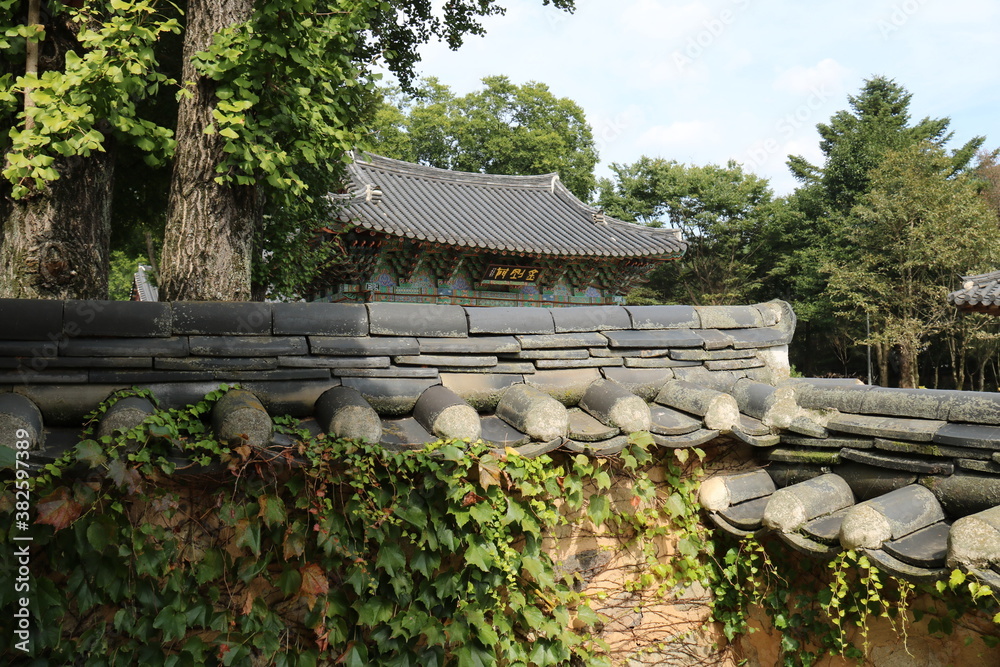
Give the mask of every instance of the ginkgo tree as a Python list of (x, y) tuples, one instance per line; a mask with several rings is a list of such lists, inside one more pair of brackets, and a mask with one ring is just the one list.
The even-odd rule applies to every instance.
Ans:
[[(176, 4), (165, 0), (48, 0), (0, 0), (0, 109), (3, 164), (0, 209), (4, 222), (0, 250), (0, 295), (20, 297), (101, 297), (105, 292), (116, 152), (123, 146), (134, 147), (150, 162), (172, 164), (161, 271), (161, 296), (170, 299), (249, 299), (252, 267), (256, 264), (260, 282), (274, 281), (273, 271), (291, 248), (304, 248), (315, 219), (327, 214), (324, 195), (338, 186), (346, 153), (364, 143), (374, 108), (375, 65), (387, 66), (405, 85), (412, 79), (420, 43), (440, 38), (456, 49), (468, 34), (483, 34), (482, 17), (504, 12), (497, 0), (454, 0), (437, 9), (431, 1), (325, 0), (190, 0)], [(571, 10), (573, 0), (543, 0), (544, 4)]]

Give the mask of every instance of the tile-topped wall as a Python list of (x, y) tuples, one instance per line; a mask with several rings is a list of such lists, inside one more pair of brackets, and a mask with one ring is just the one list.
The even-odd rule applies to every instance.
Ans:
[(223, 382), (242, 384), (261, 396), (270, 411), (284, 410), (294, 415), (310, 414), (315, 398), (334, 385), (348, 385), (363, 391), (416, 396), (429, 386), (441, 383), (486, 384), (524, 382), (543, 385), (577, 374), (582, 384), (603, 376), (634, 388), (653, 386), (689, 371), (731, 372), (769, 383), (787, 377), (787, 345), (794, 331), (794, 314), (784, 302), (728, 307), (653, 306), (604, 306), (543, 309), (462, 307), (454, 305), (188, 302), (160, 303), (84, 301), (0, 300), (0, 391), (24, 393), (38, 405), (49, 425), (73, 425), (116, 387), (150, 386), (167, 406), (186, 404)]

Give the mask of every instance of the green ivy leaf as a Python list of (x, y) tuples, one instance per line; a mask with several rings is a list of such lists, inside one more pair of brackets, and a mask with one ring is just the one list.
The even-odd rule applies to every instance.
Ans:
[(261, 495), (258, 500), (260, 506), (259, 517), (263, 518), (265, 526), (270, 527), (277, 524), (282, 524), (288, 519), (284, 502), (280, 497), (272, 495)]
[(355, 642), (350, 642), (345, 652), (337, 659), (337, 664), (341, 664), (347, 667), (369, 667), (367, 647), (362, 644)]
[(103, 552), (110, 544), (117, 542), (117, 529), (114, 523), (106, 518), (103, 517), (96, 520), (88, 526), (86, 533), (87, 539), (90, 545), (99, 553)]
[(158, 613), (153, 622), (153, 627), (162, 630), (164, 640), (170, 641), (182, 639), (186, 633), (187, 625), (185, 613), (172, 607), (165, 607)]
[(279, 576), (277, 582), (278, 588), (286, 595), (291, 595), (300, 590), (302, 583), (302, 576), (299, 570), (293, 567), (287, 567)]
[(358, 622), (364, 626), (373, 627), (381, 623), (390, 621), (394, 613), (394, 605), (387, 599), (377, 596), (373, 596), (362, 603), (358, 611)]
[(204, 553), (196, 569), (195, 574), (196, 581), (200, 585), (220, 578), (223, 574), (225, 562), (224, 557), (221, 551), (217, 549), (208, 549)]
[(454, 654), (457, 661), (458, 667), (489, 667), (495, 664), (494, 656), (488, 651), (480, 647), (474, 642), (467, 642), (456, 649)]
[(107, 460), (104, 450), (101, 444), (94, 440), (83, 440), (77, 444), (75, 452), (76, 460), (86, 464), (91, 468), (103, 465)]
[(16, 451), (11, 447), (3, 444), (0, 448), (0, 469), (13, 469), (16, 465)]
[(428, 518), (424, 510), (416, 506), (408, 504), (400, 504), (395, 507), (394, 514), (416, 527), (422, 529), (426, 527)]
[(478, 540), (469, 546), (465, 553), (465, 558), (467, 562), (475, 566), (484, 572), (488, 572), (492, 566), (494, 561), (493, 557), (483, 545), (479, 544)]
[(422, 574), (426, 577), (430, 578), (440, 565), (441, 560), (440, 555), (436, 552), (428, 550), (418, 550), (411, 558), (410, 565), (412, 569)]
[(577, 617), (579, 621), (589, 626), (595, 626), (601, 622), (600, 616), (590, 607), (587, 605), (582, 605), (577, 608)]
[(261, 549), (261, 528), (260, 523), (246, 519), (241, 519), (236, 523), (235, 530), (235, 545), (238, 547), (248, 547), (255, 556), (259, 556)]
[(589, 501), (588, 512), (588, 516), (595, 526), (599, 526), (603, 524), (610, 515), (611, 509), (609, 499), (603, 495), (592, 495)]
[(398, 544), (390, 543), (381, 545), (376, 562), (376, 567), (380, 568), (386, 571), (390, 577), (394, 577), (399, 573), (405, 572), (406, 562), (405, 554)]

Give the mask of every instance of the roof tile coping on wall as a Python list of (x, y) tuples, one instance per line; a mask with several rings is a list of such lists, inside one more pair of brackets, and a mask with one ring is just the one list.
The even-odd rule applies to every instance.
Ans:
[[(786, 488), (826, 473), (843, 478), (859, 503), (918, 483), (932, 494), (911, 490), (940, 504), (944, 522), (930, 520), (912, 534), (898, 534), (877, 548), (866, 545), (875, 561), (915, 579), (937, 573), (938, 565), (922, 567), (908, 550), (940, 543), (949, 522), (1000, 506), (1000, 398), (991, 393), (883, 389), (849, 381), (787, 380), (787, 345), (795, 328), (795, 314), (782, 301), (743, 307), (621, 306), (553, 309), (482, 309), (448, 305), (378, 304), (284, 304), (67, 302), (0, 300), (0, 392), (7, 389), (0, 429), (32, 422), (36, 406), (51, 442), (73, 442), (58, 433), (78, 429), (83, 416), (115, 390), (135, 384), (149, 387), (167, 408), (194, 403), (220, 383), (238, 381), (254, 398), (250, 414), (289, 414), (315, 424), (320, 398), (336, 387), (364, 402), (371, 427), (388, 446), (406, 447), (413, 438), (433, 439), (441, 414), (455, 412), (461, 433), (475, 433), (478, 413), (481, 436), (498, 445), (516, 445), (532, 456), (560, 447), (593, 455), (612, 455), (628, 441), (621, 429), (648, 425), (657, 446), (696, 447), (728, 433), (731, 440), (746, 443), (778, 487)], [(836, 526), (850, 510), (838, 499), (833, 513), (817, 516), (795, 533), (781, 534), (795, 547), (814, 554), (836, 552)], [(739, 411), (720, 421), (667, 397), (663, 387), (686, 387), (706, 396), (725, 396)], [(747, 534), (760, 525), (770, 497), (761, 496), (712, 513), (719, 523)], [(873, 505), (891, 525), (902, 525), (888, 500)], [(421, 423), (412, 416), (422, 398)]]
[(790, 334), (794, 329), (795, 315), (787, 304), (777, 301), (751, 306), (590, 306), (555, 308), (490, 308), (386, 302), (367, 304), (339, 303), (182, 302), (137, 302), (81, 300), (0, 299), (0, 340), (40, 341), (81, 337), (167, 337), (183, 335), (278, 335), (358, 336), (373, 335), (441, 337), (461, 337), (479, 333), (516, 334), (588, 332), (631, 329), (752, 329), (777, 327)]

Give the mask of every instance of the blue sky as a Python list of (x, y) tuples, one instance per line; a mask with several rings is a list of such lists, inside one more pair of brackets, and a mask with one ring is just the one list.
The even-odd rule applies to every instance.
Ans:
[(911, 112), (914, 118), (950, 116), (954, 147), (978, 135), (986, 135), (988, 148), (1000, 148), (1000, 3), (990, 0), (799, 1), (783, 0), (579, 0), (573, 15), (542, 5), (541, 0), (504, 0), (508, 14), (487, 20), (485, 37), (473, 37), (456, 53), (437, 43), (423, 47), (419, 74), (437, 77), (460, 95), (478, 88), (481, 77), (503, 73), (519, 84), (531, 80), (547, 84), (555, 95), (572, 99), (582, 106), (594, 131), (601, 158), (598, 175), (607, 175), (610, 162), (629, 163), (646, 154), (692, 164), (723, 163), (732, 158), (768, 180), (779, 195), (796, 187), (784, 164), (790, 153), (821, 163), (815, 126), (848, 105), (847, 96), (858, 92), (865, 79), (878, 74), (893, 78), (913, 94)]

